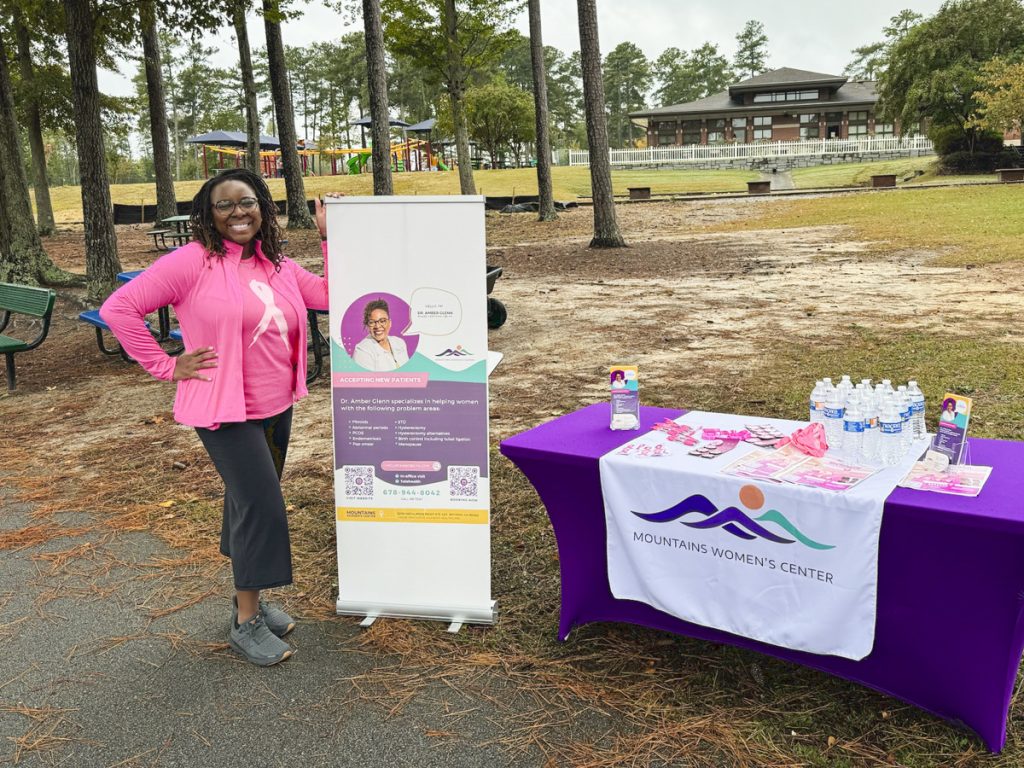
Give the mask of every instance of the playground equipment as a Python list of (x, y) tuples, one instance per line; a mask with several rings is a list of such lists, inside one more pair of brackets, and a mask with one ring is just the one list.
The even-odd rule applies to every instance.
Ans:
[[(324, 163), (325, 157), (330, 160), (329, 175), (338, 175), (338, 159), (348, 157), (344, 161), (350, 174), (366, 172), (372, 152), (371, 147), (347, 148), (320, 148), (306, 146), (298, 149), (303, 175), (328, 175)], [(430, 140), (408, 139), (390, 144), (391, 165), (394, 172), (441, 170), (446, 171), (451, 170), (432, 149)], [(241, 167), (245, 154), (244, 147), (192, 141), (202, 148), (202, 160), (205, 179), (209, 177), (208, 152), (212, 152), (216, 159), (216, 169), (225, 169), (225, 159), (233, 160), (233, 167)], [(260, 165), (265, 176), (272, 177), (279, 175), (281, 152), (275, 149), (260, 151)], [(215, 140), (218, 134), (206, 134)]]

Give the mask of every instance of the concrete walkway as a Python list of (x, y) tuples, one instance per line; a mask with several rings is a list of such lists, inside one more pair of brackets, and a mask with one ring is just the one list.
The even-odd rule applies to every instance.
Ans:
[[(228, 583), (218, 594), (160, 620), (149, 619), (155, 583), (140, 577), (139, 565), (154, 558), (180, 555), (147, 533), (87, 534), (17, 550), (0, 550), (0, 765), (143, 766), (206, 768), (217, 766), (446, 766), (473, 768), (506, 765), (543, 765), (539, 751), (511, 753), (488, 744), (510, 712), (439, 682), (425, 681), (411, 702), (389, 717), (388, 706), (366, 700), (353, 678), (397, 660), (378, 657), (357, 648), (359, 629), (354, 619), (301, 623), (288, 639), (298, 650), (292, 660), (265, 670), (247, 664), (225, 647), (229, 618)], [(30, 507), (10, 501), (0, 481), (0, 535), (35, 524)], [(77, 557), (69, 567), (55, 570), (43, 555), (87, 544), (103, 558)], [(61, 525), (86, 525), (92, 520), (86, 513), (58, 515)], [(101, 569), (88, 567), (97, 558), (105, 564)]]
[(780, 170), (776, 173), (766, 172), (761, 173), (761, 181), (771, 181), (771, 191), (788, 191), (796, 189), (791, 171)]

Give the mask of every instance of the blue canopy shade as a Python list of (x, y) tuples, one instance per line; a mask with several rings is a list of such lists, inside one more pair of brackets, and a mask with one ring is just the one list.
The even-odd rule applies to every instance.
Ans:
[[(351, 122), (352, 125), (361, 126), (369, 126), (373, 123), (371, 117), (367, 116)], [(389, 120), (389, 125), (400, 127), (409, 127), (408, 123), (404, 121), (396, 119)]]
[[(191, 143), (245, 148), (247, 139), (245, 132), (217, 130), (185, 139), (187, 143)], [(260, 149), (280, 149), (280, 143), (277, 137), (260, 135)]]
[(438, 121), (432, 117), (419, 123), (409, 126), (407, 130), (409, 132), (424, 132), (432, 130)]

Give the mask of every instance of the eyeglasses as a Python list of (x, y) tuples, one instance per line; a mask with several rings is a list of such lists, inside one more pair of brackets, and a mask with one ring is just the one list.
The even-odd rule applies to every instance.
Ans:
[(390, 322), (390, 318), (383, 318), (376, 320), (372, 320), (367, 323), (368, 327), (373, 327), (377, 326), (384, 327)]
[(232, 214), (237, 206), (243, 211), (250, 211), (258, 206), (258, 199), (251, 197), (243, 197), (236, 202), (231, 200), (220, 200), (213, 204), (214, 209), (219, 213), (223, 215), (228, 215)]

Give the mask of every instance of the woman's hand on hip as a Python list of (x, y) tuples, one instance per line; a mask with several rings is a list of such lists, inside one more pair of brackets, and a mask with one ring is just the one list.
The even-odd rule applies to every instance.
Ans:
[(202, 369), (217, 368), (217, 355), (212, 347), (201, 347), (190, 352), (184, 353), (177, 357), (173, 377), (174, 382), (191, 379), (198, 379), (204, 381), (211, 381), (208, 377), (201, 375)]

